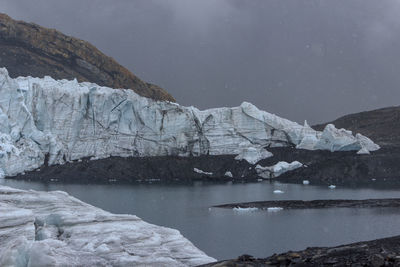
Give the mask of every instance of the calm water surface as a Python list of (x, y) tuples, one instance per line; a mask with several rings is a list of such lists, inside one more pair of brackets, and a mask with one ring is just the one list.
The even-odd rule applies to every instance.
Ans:
[[(260, 257), (265, 257), (278, 252), (303, 249), (309, 246), (329, 246), (396, 235), (400, 235), (400, 210), (391, 208), (358, 209), (352, 208), (317, 210), (285, 210), (277, 212), (258, 211), (254, 212), (237, 212), (230, 210), (210, 208), (210, 206), (227, 203), (266, 200), (282, 200), (286, 199), (299, 200), (332, 199), (399, 198), (400, 190), (347, 189), (338, 187), (334, 190), (324, 187), (263, 182), (259, 183), (238, 184), (226, 183), (228, 184), (200, 183), (175, 185), (157, 184), (135, 185), (86, 185), (51, 183), (42, 183), (7, 180), (2, 180), (0, 183), (17, 188), (47, 191), (62, 190), (86, 202), (114, 213), (123, 213), (134, 214), (151, 223), (178, 229), (199, 248), (209, 255), (219, 259), (234, 258), (245, 253)], [(273, 194), (276, 189), (283, 190), (284, 194)]]

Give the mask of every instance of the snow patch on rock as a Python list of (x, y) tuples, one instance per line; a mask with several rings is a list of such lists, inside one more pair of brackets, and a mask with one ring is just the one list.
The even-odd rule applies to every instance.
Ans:
[(228, 177), (233, 178), (233, 176), (232, 172), (228, 171), (226, 171), (224, 175), (224, 176)]
[(197, 168), (194, 168), (193, 171), (199, 174), (208, 175), (206, 176), (211, 176), (214, 174), (211, 172), (206, 172), (201, 170)]
[(261, 147), (255, 147), (249, 146), (243, 147), (243, 145), (242, 144), (242, 149), (240, 153), (235, 157), (235, 160), (245, 160), (249, 163), (253, 165), (263, 159), (268, 158), (273, 156), (273, 154), (265, 149)]
[(259, 176), (266, 179), (273, 178), (277, 177), (289, 171), (299, 168), (303, 167), (303, 164), (297, 161), (292, 161), (294, 162), (289, 163), (282, 161), (281, 161), (276, 164), (272, 166), (266, 167), (262, 167), (261, 165), (257, 165), (255, 168), (258, 175)]

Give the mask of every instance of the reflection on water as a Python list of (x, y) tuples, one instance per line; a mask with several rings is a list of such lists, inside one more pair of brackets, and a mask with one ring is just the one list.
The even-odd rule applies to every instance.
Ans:
[[(277, 212), (258, 211), (254, 212), (236, 212), (232, 210), (209, 208), (210, 206), (227, 203), (268, 200), (277, 200), (290, 199), (295, 200), (336, 199), (395, 198), (400, 197), (400, 191), (392, 190), (355, 189), (318, 187), (314, 186), (272, 183), (224, 184), (206, 183), (180, 184), (171, 185), (163, 184), (129, 185), (88, 185), (28, 182), (24, 181), (2, 180), (0, 183), (17, 188), (47, 191), (54, 190), (62, 190), (86, 202), (114, 213), (125, 213), (134, 214), (149, 222), (177, 229), (198, 247), (209, 255), (219, 259), (233, 258), (245, 253), (260, 257), (265, 257), (275, 253), (291, 250), (303, 249), (309, 246), (328, 246), (389, 236), (400, 234), (400, 210), (391, 208), (377, 209), (352, 209), (348, 208), (319, 210), (285, 210)], [(283, 190), (284, 194), (274, 194), (273, 190)]]

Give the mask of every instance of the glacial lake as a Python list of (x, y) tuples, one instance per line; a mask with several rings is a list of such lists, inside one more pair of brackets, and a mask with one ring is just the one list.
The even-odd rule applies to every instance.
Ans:
[[(114, 213), (135, 214), (148, 222), (177, 229), (198, 247), (212, 257), (219, 259), (235, 258), (244, 253), (259, 257), (265, 257), (273, 254), (290, 250), (299, 250), (311, 246), (330, 246), (391, 236), (400, 234), (400, 209), (390, 208), (339, 208), (320, 210), (284, 210), (276, 212), (259, 211), (251, 212), (240, 212), (222, 209), (209, 208), (214, 205), (229, 203), (268, 200), (358, 199), (375, 198), (400, 198), (400, 191), (393, 189), (359, 189), (341, 188), (331, 189), (327, 187), (263, 182), (257, 183), (208, 183), (176, 184), (104, 185), (90, 184), (86, 185), (53, 183), (43, 183), (9, 180), (0, 180), (1, 184), (22, 189), (31, 189), (44, 191), (59, 190), (65, 191), (81, 200)], [(274, 194), (273, 190), (283, 190), (284, 194)]]

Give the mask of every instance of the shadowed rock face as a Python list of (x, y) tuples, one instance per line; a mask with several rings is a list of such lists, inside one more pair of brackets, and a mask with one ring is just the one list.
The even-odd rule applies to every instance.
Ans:
[(155, 85), (144, 82), (137, 77), (110, 57), (105, 55), (95, 47), (89, 43), (85, 41), (65, 35), (53, 29), (48, 29), (35, 24), (28, 23), (21, 21), (15, 21), (8, 16), (0, 13), (0, 66), (8, 69), (11, 77), (24, 76), (41, 77), (50, 76), (56, 79), (72, 79), (77, 78), (78, 81), (88, 81), (112, 88), (130, 88), (140, 95), (158, 100), (176, 101), (173, 97), (163, 89)]
[[(381, 146), (400, 146), (400, 107), (389, 107), (380, 109), (347, 115), (340, 118), (330, 123), (334, 124), (338, 128), (343, 128), (365, 135), (373, 140)], [(314, 129), (319, 130), (324, 129), (327, 123), (313, 126)]]

